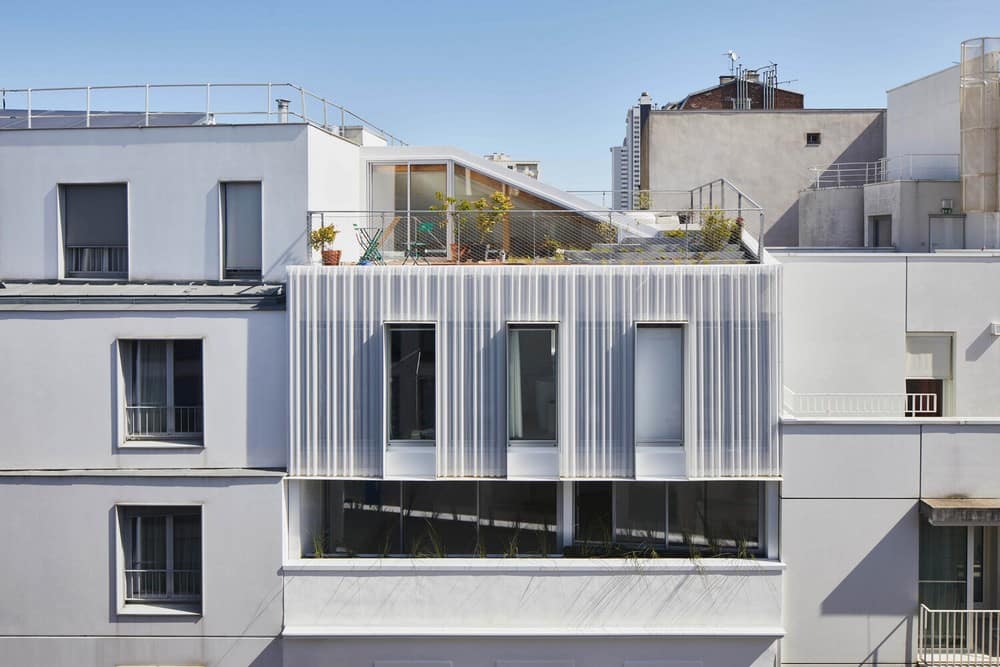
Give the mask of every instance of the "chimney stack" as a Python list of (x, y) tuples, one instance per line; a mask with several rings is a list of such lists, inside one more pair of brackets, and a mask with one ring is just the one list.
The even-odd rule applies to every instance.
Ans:
[(276, 100), (278, 112), (278, 122), (283, 124), (288, 122), (288, 116), (290, 100), (280, 98)]

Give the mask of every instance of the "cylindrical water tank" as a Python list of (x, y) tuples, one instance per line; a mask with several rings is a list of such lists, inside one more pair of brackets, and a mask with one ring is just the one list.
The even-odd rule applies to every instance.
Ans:
[(961, 96), (960, 100), (961, 166), (963, 209), (966, 213), (992, 213), (1000, 211), (1000, 37), (982, 37), (963, 41), (961, 57)]

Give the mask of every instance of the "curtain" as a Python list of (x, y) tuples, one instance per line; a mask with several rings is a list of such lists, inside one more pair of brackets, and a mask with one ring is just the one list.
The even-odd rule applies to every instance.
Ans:
[(513, 439), (523, 438), (523, 404), (522, 381), (521, 362), (519, 332), (515, 330), (510, 330), (509, 359), (509, 401), (508, 412), (510, 417), (509, 422), (509, 437)]

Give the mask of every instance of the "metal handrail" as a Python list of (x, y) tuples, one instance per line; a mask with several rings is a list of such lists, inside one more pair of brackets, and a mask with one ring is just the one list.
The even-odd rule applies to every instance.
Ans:
[(915, 153), (881, 158), (875, 161), (859, 162), (839, 162), (826, 166), (816, 166), (809, 169), (812, 174), (810, 189), (820, 189), (838, 187), (853, 187), (897, 180), (957, 180), (960, 175), (960, 155), (951, 153)]
[[(80, 93), (86, 95), (82, 105), (85, 116), (85, 127), (91, 127), (92, 118), (120, 115), (143, 115), (143, 126), (149, 126), (151, 118), (191, 113), (201, 113), (201, 110), (173, 111), (157, 111), (151, 105), (151, 91), (163, 90), (193, 89), (204, 93), (204, 124), (213, 124), (218, 116), (263, 116), (268, 119), (277, 118), (280, 122), (288, 117), (297, 118), (310, 125), (343, 137), (348, 121), (357, 123), (394, 145), (407, 145), (402, 140), (363, 117), (338, 104), (293, 83), (264, 82), (260, 83), (229, 82), (225, 83), (185, 83), (42, 87), (34, 88), (0, 88), (5, 110), (8, 95), (24, 95), (27, 127), (31, 129), (35, 120), (44, 117), (60, 117), (59, 114), (42, 113), (37, 104), (37, 95), (49, 93)], [(264, 109), (226, 110), (213, 109), (211, 93), (213, 89), (257, 88), (266, 91), (266, 105)], [(94, 111), (92, 95), (100, 91), (138, 91), (144, 93), (141, 108), (133, 111)], [(272, 109), (276, 95), (287, 95), (289, 104), (297, 102), (298, 108)], [(320, 113), (310, 114), (308, 101), (320, 104)], [(339, 124), (331, 124), (339, 119)]]
[(928, 608), (924, 603), (919, 608), (917, 654), (917, 661), (926, 667), (948, 667), (960, 665), (971, 667), (997, 667), (1000, 663), (1000, 610), (940, 610)]

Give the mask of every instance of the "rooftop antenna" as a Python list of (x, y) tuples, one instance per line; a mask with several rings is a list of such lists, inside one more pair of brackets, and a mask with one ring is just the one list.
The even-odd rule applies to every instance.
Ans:
[(730, 48), (726, 53), (722, 54), (728, 58), (730, 62), (730, 71), (731, 75), (735, 75), (735, 70), (736, 64), (735, 64), (739, 57), (735, 51)]

